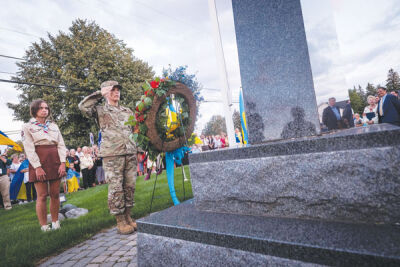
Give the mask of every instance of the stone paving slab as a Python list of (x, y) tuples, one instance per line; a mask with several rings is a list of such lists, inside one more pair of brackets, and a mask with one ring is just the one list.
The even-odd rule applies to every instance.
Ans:
[(96, 235), (90, 239), (79, 244), (72, 248), (66, 250), (58, 255), (48, 259), (40, 264), (39, 267), (60, 266), (67, 267), (71, 266), (76, 267), (86, 266), (95, 267), (137, 267), (137, 250), (136, 239), (137, 235), (136, 232), (130, 235), (122, 235), (118, 234), (116, 228), (112, 228)]

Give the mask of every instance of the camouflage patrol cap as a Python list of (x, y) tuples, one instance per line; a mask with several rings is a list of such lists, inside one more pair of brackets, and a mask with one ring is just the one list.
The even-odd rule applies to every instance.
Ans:
[(120, 89), (123, 87), (117, 83), (119, 82), (115, 81), (106, 81), (102, 83), (100, 87), (101, 87), (101, 89), (106, 87), (110, 87), (111, 85), (111, 88), (118, 87)]
[(120, 90), (123, 88), (117, 83), (119, 82), (113, 81), (106, 81), (101, 84), (101, 94), (105, 97), (116, 87)]

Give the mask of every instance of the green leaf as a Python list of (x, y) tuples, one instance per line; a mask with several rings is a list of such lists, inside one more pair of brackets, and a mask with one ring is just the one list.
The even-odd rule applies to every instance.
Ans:
[(137, 141), (140, 145), (142, 143), (144, 139), (144, 135), (140, 134), (139, 133), (137, 137)]
[(147, 80), (146, 80), (144, 84), (143, 83), (142, 88), (146, 91), (151, 89), (151, 86)]
[(147, 106), (151, 106), (152, 104), (152, 99), (149, 97), (145, 97), (144, 100), (145, 105)]
[(137, 133), (133, 133), (128, 137), (136, 143), (138, 138), (138, 134)]
[(141, 124), (140, 123), (139, 128), (140, 133), (144, 135), (147, 131), (147, 126), (145, 124)]
[(138, 109), (140, 113), (144, 108), (145, 106), (143, 102), (141, 102), (138, 104)]

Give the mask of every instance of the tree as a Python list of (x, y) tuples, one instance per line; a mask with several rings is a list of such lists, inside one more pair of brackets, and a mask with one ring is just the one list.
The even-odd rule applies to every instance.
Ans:
[(180, 66), (178, 67), (174, 70), (173, 71), (170, 65), (167, 69), (163, 68), (163, 76), (168, 78), (172, 80), (180, 82), (184, 84), (190, 89), (191, 89), (195, 98), (197, 102), (201, 102), (205, 99), (201, 96), (200, 92), (201, 94), (202, 85), (198, 82), (196, 77), (195, 74), (188, 74), (187, 71), (188, 66)]
[(234, 111), (232, 117), (233, 117), (234, 129), (238, 128), (241, 132), (242, 127), (241, 126), (241, 119), (239, 111), (235, 110)]
[(132, 49), (126, 47), (125, 43), (93, 22), (78, 19), (72, 23), (68, 33), (60, 32), (54, 36), (50, 34), (47, 35), (48, 40), (41, 38), (39, 42), (33, 44), (26, 52), (23, 61), (17, 64), (19, 68), (18, 75), (11, 78), (17, 82), (22, 82), (48, 84), (57, 87), (54, 88), (20, 84), (16, 86), (18, 91), (21, 91), (18, 104), (8, 103), (8, 107), (13, 110), (15, 119), (26, 122), (30, 119), (29, 110), (29, 104), (35, 99), (42, 98), (48, 103), (51, 109), (53, 118), (60, 128), (67, 146), (74, 147), (89, 144), (89, 132), (97, 133), (98, 129), (94, 120), (84, 118), (78, 108), (78, 103), (86, 96), (99, 89), (102, 82), (108, 80), (116, 80), (122, 85), (121, 98), (121, 103), (133, 109), (135, 102), (139, 100), (142, 92), (141, 85), (146, 79), (151, 79), (154, 74), (148, 64), (134, 57)]
[(359, 113), (361, 115), (363, 112), (364, 108), (366, 105), (362, 98), (358, 92), (356, 88), (352, 89), (350, 89), (348, 90), (349, 94), (350, 102), (351, 100), (351, 105), (355, 113)]
[(218, 135), (222, 132), (225, 132), (226, 134), (226, 128), (225, 119), (223, 116), (219, 115), (213, 115), (210, 120), (211, 121), (208, 121), (203, 130), (202, 133), (203, 134), (207, 136), (208, 135)]
[(400, 90), (400, 81), (399, 74), (391, 68), (388, 72), (386, 83), (386, 86), (389, 92), (392, 91), (396, 91)]
[(374, 84), (368, 83), (366, 87), (366, 95), (368, 96), (370, 95), (375, 96), (377, 93), (377, 88), (373, 86), (375, 85), (372, 85)]
[[(223, 116), (219, 115), (215, 115), (211, 117), (210, 121), (207, 122), (202, 132), (202, 134), (207, 135), (220, 135), (222, 131), (223, 132), (226, 133), (226, 124), (225, 119)], [(241, 132), (241, 120), (239, 112), (236, 110), (234, 110), (232, 117), (234, 124), (234, 128), (238, 128)]]
[[(359, 84), (358, 86), (357, 93), (360, 97), (365, 104), (367, 101), (367, 96), (363, 89)], [(355, 90), (355, 87), (354, 88)]]

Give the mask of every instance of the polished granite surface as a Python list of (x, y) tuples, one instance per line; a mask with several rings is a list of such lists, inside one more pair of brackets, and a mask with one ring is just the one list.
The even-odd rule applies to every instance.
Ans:
[(203, 212), (194, 208), (192, 199), (179, 205), (138, 220), (138, 232), (196, 242), (241, 250), (308, 262), (331, 265), (361, 266), (400, 266), (400, 227), (384, 225), (365, 225), (293, 219), (275, 218), (268, 218), (260, 216), (251, 216), (223, 213)]

